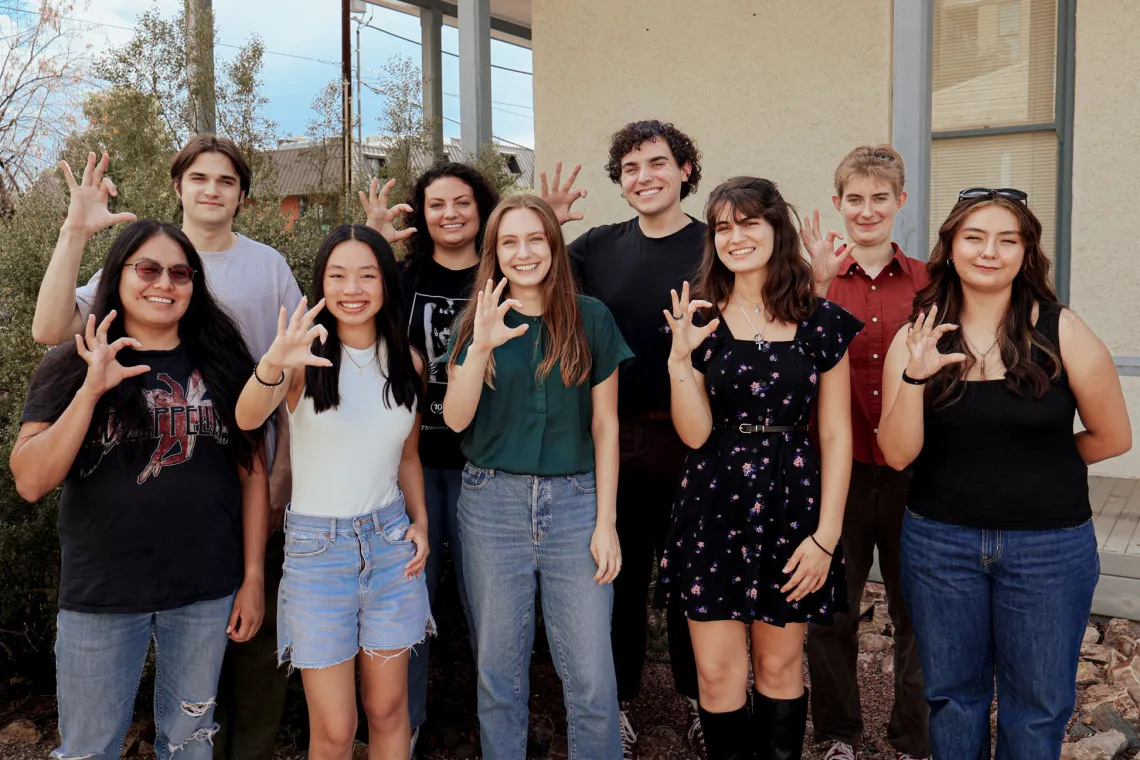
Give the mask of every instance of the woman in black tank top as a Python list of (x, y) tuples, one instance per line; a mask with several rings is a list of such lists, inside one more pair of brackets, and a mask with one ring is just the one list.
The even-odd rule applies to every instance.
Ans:
[[(1131, 445), (1129, 420), (1113, 359), (1104, 344), (1076, 315), (1058, 302), (1050, 284), (1050, 263), (1040, 245), (1041, 226), (1020, 190), (965, 190), (943, 226), (928, 264), (931, 284), (916, 296), (913, 320), (896, 334), (884, 364), (883, 414), (877, 439), (888, 463), (896, 469), (915, 468), (902, 538), (901, 577), (903, 594), (913, 620), (931, 712), (930, 737), (935, 759), (990, 758), (990, 710), (996, 684), (999, 702), (997, 758), (1036, 760), (1058, 757), (1065, 727), (1074, 707), (1076, 664), (1100, 569), (1088, 495), (1087, 465), (1127, 452)], [(1085, 429), (1074, 434), (1074, 413), (1078, 413)]]

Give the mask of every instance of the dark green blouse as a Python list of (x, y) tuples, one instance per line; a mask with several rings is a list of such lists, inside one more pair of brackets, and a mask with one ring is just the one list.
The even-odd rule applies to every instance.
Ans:
[[(569, 388), (562, 381), (560, 363), (556, 363), (545, 379), (536, 379), (536, 371), (542, 360), (548, 335), (542, 325), (542, 318), (525, 316), (514, 310), (507, 311), (504, 323), (510, 328), (529, 322), (530, 327), (526, 333), (493, 350), (496, 370), (493, 389), (484, 384), (476, 415), (467, 429), (461, 445), (462, 452), (471, 464), (486, 469), (500, 469), (510, 473), (541, 476), (562, 476), (589, 472), (594, 469), (594, 450), (591, 432), (592, 414), (591, 388), (609, 378), (619, 367), (633, 361), (633, 356), (608, 309), (597, 299), (581, 295), (577, 298), (593, 363), (589, 383)], [(464, 363), (469, 343), (460, 350), (457, 363)], [(455, 349), (453, 332), (449, 354)]]

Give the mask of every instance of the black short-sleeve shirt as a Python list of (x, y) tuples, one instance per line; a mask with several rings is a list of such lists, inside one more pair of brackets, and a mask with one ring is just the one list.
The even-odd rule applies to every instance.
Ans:
[[(157, 611), (227, 596), (239, 586), (243, 578), (241, 505), (242, 491), (237, 465), (225, 448), (230, 433), (187, 351), (181, 347), (167, 351), (123, 351), (118, 356), (124, 365), (148, 364), (151, 370), (142, 376), (150, 420), (144, 435), (126, 441), (113, 417), (87, 438), (63, 484), (58, 523), (62, 554), (60, 607), (66, 610), (103, 613), (131, 613)], [(70, 347), (60, 347), (45, 356), (31, 382), (21, 422), (54, 422), (51, 399), (45, 398), (48, 378)]]

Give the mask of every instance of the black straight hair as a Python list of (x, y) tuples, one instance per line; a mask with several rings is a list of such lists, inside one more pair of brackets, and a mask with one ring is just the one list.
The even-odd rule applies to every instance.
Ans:
[[(195, 274), (188, 306), (179, 323), (179, 344), (188, 351), (193, 368), (200, 373), (213, 405), (228, 428), (227, 452), (237, 464), (250, 468), (262, 442), (262, 428), (243, 432), (236, 423), (235, 410), (237, 401), (253, 366), (253, 359), (235, 321), (219, 304), (208, 288), (199, 255), (186, 235), (175, 225), (150, 219), (141, 219), (126, 226), (112, 244), (105, 259), (92, 311), (98, 325), (113, 309), (118, 313), (108, 330), (109, 343), (125, 336), (125, 308), (120, 296), (120, 285), (126, 261), (152, 238), (165, 235), (178, 245)], [(150, 417), (142, 376), (127, 379), (101, 397), (93, 414), (88, 440), (107, 428), (112, 419), (124, 442), (139, 441), (149, 436)], [(83, 383), (87, 372), (87, 364), (78, 354), (74, 341), (68, 341), (49, 354), (51, 363), (45, 384), (36, 395), (48, 400), (48, 416), (54, 420), (66, 409)], [(135, 351), (128, 347), (119, 352), (120, 358), (129, 358)]]
[[(314, 287), (314, 300), (318, 302), (325, 297), (323, 280), (330, 256), (338, 245), (353, 240), (366, 244), (372, 251), (380, 268), (383, 293), (383, 304), (374, 317), (377, 335), (377, 353), (381, 342), (387, 347), (387, 366), (380, 365), (385, 381), (383, 403), (391, 409), (390, 400), (415, 412), (420, 409), (424, 392), (423, 381), (416, 369), (406, 331), (407, 316), (396, 259), (390, 246), (378, 232), (366, 226), (345, 224), (336, 228), (325, 238), (315, 259), (313, 279)], [(338, 336), (336, 319), (326, 307), (315, 317), (315, 322), (324, 326), (328, 332), (327, 343), (313, 342), (313, 354), (331, 360), (332, 368), (307, 366), (304, 395), (312, 399), (317, 413), (339, 406), (339, 370), (342, 359), (341, 343)]]

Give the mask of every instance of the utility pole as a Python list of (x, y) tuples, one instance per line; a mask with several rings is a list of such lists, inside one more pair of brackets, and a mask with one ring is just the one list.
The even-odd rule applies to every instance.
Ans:
[(186, 44), (190, 94), (194, 116), (194, 126), (197, 133), (216, 133), (216, 105), (214, 71), (214, 20), (212, 12), (212, 0), (186, 0)]
[(361, 81), (362, 75), (361, 52), (361, 30), (362, 22), (356, 18), (357, 23), (356, 32), (356, 112), (357, 134), (357, 143), (362, 153), (363, 159), (363, 142), (362, 125), (363, 121), (362, 102), (362, 86)]
[(342, 146), (343, 160), (342, 169), (343, 187), (340, 220), (344, 220), (350, 199), (352, 184), (352, 169), (353, 157), (352, 134), (353, 113), (352, 100), (351, 31), (351, 0), (342, 0), (342, 17), (341, 21), (342, 43), (342, 91), (343, 125)]

